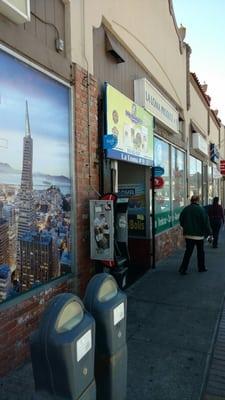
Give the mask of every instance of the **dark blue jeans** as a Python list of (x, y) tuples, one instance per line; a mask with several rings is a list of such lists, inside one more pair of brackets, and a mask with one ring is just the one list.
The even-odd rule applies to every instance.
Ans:
[(217, 247), (218, 243), (218, 238), (221, 225), (222, 222), (221, 219), (217, 218), (212, 218), (210, 221), (211, 229), (212, 227), (213, 239), (213, 247)]
[(187, 270), (191, 256), (193, 252), (195, 245), (197, 248), (197, 258), (198, 270), (200, 271), (205, 269), (205, 263), (204, 244), (204, 240), (185, 239), (186, 243), (186, 248), (182, 262), (179, 270), (180, 272), (184, 272)]

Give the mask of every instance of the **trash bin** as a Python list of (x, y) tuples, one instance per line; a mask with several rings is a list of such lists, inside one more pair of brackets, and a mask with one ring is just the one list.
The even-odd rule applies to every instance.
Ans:
[(95, 336), (95, 322), (93, 318), (84, 308), (82, 301), (75, 295), (68, 293), (58, 295), (53, 299), (44, 313), (38, 330), (32, 334), (30, 340), (31, 356), (35, 386), (35, 393), (32, 399), (39, 400), (46, 399), (89, 400), (96, 400), (96, 388), (94, 376), (94, 358)]

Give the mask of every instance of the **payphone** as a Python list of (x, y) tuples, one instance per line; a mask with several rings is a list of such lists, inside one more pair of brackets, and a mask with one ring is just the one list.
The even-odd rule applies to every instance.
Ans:
[(115, 206), (115, 213), (114, 217), (115, 225), (115, 253), (114, 255), (116, 267), (114, 271), (113, 275), (117, 281), (120, 287), (125, 287), (127, 282), (127, 277), (129, 261), (128, 240), (128, 203), (129, 199), (127, 198), (118, 197)]
[(123, 288), (126, 284), (129, 260), (128, 241), (128, 198), (117, 197), (115, 194), (105, 194), (101, 200), (90, 200), (90, 230), (91, 252), (91, 259), (98, 260), (100, 261), (102, 266), (101, 270), (109, 273), (114, 276), (119, 286)]
[(125, 256), (129, 261), (128, 240), (128, 203), (129, 199), (127, 198), (118, 198), (115, 205), (115, 240), (116, 240), (122, 256)]

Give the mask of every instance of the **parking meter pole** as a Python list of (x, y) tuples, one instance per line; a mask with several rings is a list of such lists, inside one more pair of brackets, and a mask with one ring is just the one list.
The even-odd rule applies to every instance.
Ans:
[(90, 281), (87, 287), (84, 300), (84, 304), (86, 308), (93, 316), (96, 322), (96, 340), (95, 363), (95, 374), (97, 393), (97, 400), (126, 400), (127, 376), (127, 354), (126, 331), (127, 301), (127, 297), (119, 288), (113, 276), (106, 273), (102, 273), (94, 276)]
[(56, 296), (51, 302), (43, 315), (39, 328), (31, 337), (30, 343), (31, 349), (31, 356), (35, 386), (35, 393), (32, 400), (96, 400), (96, 388), (94, 376), (94, 355), (95, 333), (95, 322), (93, 318), (84, 308), (82, 301), (77, 297), (72, 294), (64, 293)]

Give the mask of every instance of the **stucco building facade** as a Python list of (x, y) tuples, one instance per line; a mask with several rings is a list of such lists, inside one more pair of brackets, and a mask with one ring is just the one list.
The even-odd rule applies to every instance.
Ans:
[[(42, 286), (38, 281), (29, 292), (15, 294), (0, 304), (1, 327), (0, 332), (1, 363), (0, 375), (4, 375), (29, 357), (29, 335), (37, 326), (43, 311), (51, 298), (59, 292), (73, 291), (82, 297), (88, 281), (95, 272), (96, 262), (90, 259), (89, 200), (98, 199), (107, 192), (131, 194), (128, 212), (128, 243), (131, 261), (134, 267), (146, 269), (154, 267), (159, 259), (166, 256), (182, 243), (182, 233), (179, 224), (179, 214), (193, 192), (201, 194), (204, 206), (214, 195), (223, 195), (223, 183), (219, 171), (219, 160), (224, 158), (224, 128), (215, 111), (211, 110), (209, 97), (195, 74), (190, 73), (191, 48), (185, 42), (185, 29), (177, 26), (171, 0), (156, 1), (152, 0), (135, 1), (104, 0), (58, 0), (54, 2), (31, 0), (29, 18), (19, 22), (13, 19), (0, 8), (0, 55), (7, 66), (3, 71), (7, 85), (5, 91), (0, 92), (0, 113), (3, 106), (11, 116), (15, 110), (11, 104), (12, 99), (22, 111), (15, 128), (10, 119), (0, 126), (0, 150), (5, 160), (0, 166), (9, 180), (0, 180), (1, 198), (5, 215), (15, 215), (13, 222), (8, 219), (9, 239), (11, 246), (9, 268), (12, 280), (19, 284), (14, 275), (18, 236), (13, 235), (21, 208), (19, 194), (22, 186), (21, 179), (12, 186), (9, 176), (18, 172), (16, 166), (6, 166), (13, 157), (13, 145), (9, 146), (5, 127), (10, 126), (11, 131), (21, 131), (21, 138), (24, 134), (24, 125), (23, 105), (28, 99), (30, 120), (34, 149), (40, 148), (31, 161), (40, 168), (33, 169), (34, 188), (30, 194), (34, 205), (35, 217), (31, 228), (51, 235), (51, 242), (58, 275)], [(115, 125), (120, 148), (110, 152), (103, 147), (103, 136), (111, 134), (110, 121)], [(40, 174), (41, 165), (50, 168), (47, 162), (52, 156), (50, 142), (42, 142), (43, 136), (56, 141), (58, 159), (55, 159), (47, 175)], [(126, 122), (119, 128), (118, 118), (111, 119), (110, 106), (113, 96), (118, 100), (117, 115), (122, 120), (126, 112)], [(14, 67), (17, 75), (27, 77), (26, 84), (21, 85), (21, 79), (16, 80), (11, 73)], [(160, 171), (161, 186), (156, 187), (157, 167)], [(40, 86), (32, 90), (26, 90), (40, 79)], [(51, 114), (44, 114), (49, 109), (56, 111)], [(42, 159), (42, 153), (47, 153), (47, 160)], [(16, 89), (20, 84), (19, 101)], [(21, 158), (17, 168), (21, 170)], [(68, 165), (66, 177), (64, 165)]]

